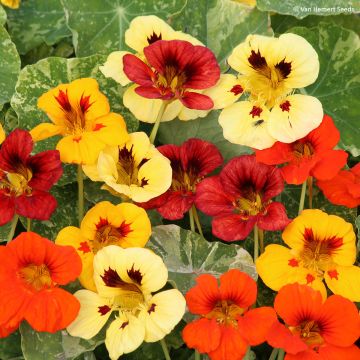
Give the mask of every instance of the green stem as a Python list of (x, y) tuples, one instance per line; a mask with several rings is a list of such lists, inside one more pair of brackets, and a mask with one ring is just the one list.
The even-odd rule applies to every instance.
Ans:
[(7, 238), (7, 242), (9, 242), (13, 239), (15, 232), (19, 217), (17, 214), (15, 214), (12, 220), (10, 230)]
[(264, 231), (261, 229), (258, 230), (259, 234), (259, 239), (260, 249), (260, 253), (261, 255), (264, 251)]
[(188, 212), (189, 214), (190, 224), (190, 228), (192, 232), (195, 232), (195, 230), (194, 215), (192, 210), (191, 208)]
[(307, 181), (304, 181), (304, 183), (302, 185), (301, 195), (300, 198), (298, 214), (300, 215), (300, 214), (303, 210), (304, 209), (305, 197), (306, 193)]
[(78, 214), (79, 226), (81, 226), (81, 224), (84, 214), (84, 190), (83, 175), (82, 166), (80, 165), (78, 165), (77, 173), (78, 191)]
[(164, 355), (166, 360), (171, 360), (167, 346), (164, 338), (160, 340), (160, 342)]
[(164, 113), (168, 104), (168, 101), (163, 100), (153, 127), (153, 128), (149, 137), (151, 145), (152, 144), (154, 144), (157, 133)]
[(195, 205), (193, 205), (191, 211), (193, 212), (193, 216), (197, 227), (200, 235), (203, 237), (204, 237), (200, 221)]
[(176, 282), (173, 280), (168, 279), (167, 281), (174, 289), (178, 289)]
[(307, 180), (308, 184), (309, 194), (309, 209), (312, 209), (313, 205), (313, 177), (311, 176), (309, 176)]
[(270, 354), (269, 360), (275, 360), (278, 354), (279, 350), (280, 349), (274, 348), (272, 351), (271, 356)]
[(199, 352), (195, 350), (194, 355), (195, 353), (195, 360), (201, 360), (201, 356)]
[(29, 218), (27, 218), (27, 228), (26, 226), (27, 232), (29, 232), (31, 231), (31, 219)]
[(254, 263), (258, 257), (259, 253), (259, 230), (257, 226), (256, 224), (254, 227)]
[(285, 355), (285, 353), (283, 349), (279, 349), (277, 360), (283, 360)]

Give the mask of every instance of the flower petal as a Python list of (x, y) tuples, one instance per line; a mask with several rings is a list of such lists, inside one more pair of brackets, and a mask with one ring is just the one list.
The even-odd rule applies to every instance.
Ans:
[(123, 62), (123, 56), (130, 53), (126, 51), (115, 51), (110, 53), (106, 61), (103, 66), (99, 66), (99, 69), (103, 74), (106, 78), (111, 78), (123, 86), (125, 86), (130, 83), (130, 81), (124, 72), (123, 67), (124, 67)]
[(203, 110), (208, 110), (212, 109), (214, 105), (213, 101), (209, 96), (202, 94), (194, 92), (186, 91), (179, 99), (183, 105), (190, 109)]
[(212, 233), (219, 238), (225, 241), (232, 241), (243, 240), (249, 235), (256, 223), (256, 217), (251, 216), (251, 217), (244, 219), (241, 215), (235, 214), (230, 215), (218, 216), (212, 219)]
[(266, 215), (258, 216), (257, 223), (260, 229), (271, 231), (281, 230), (285, 228), (289, 224), (291, 220), (287, 216), (285, 207), (282, 203), (276, 202), (272, 202), (266, 209)]
[(147, 65), (140, 59), (136, 56), (131, 54), (127, 54), (123, 56), (123, 62), (124, 66), (123, 68), (124, 72), (129, 79), (139, 85), (152, 87), (153, 83), (152, 79), (154, 75), (150, 67)]
[(15, 201), (14, 197), (6, 195), (0, 191), (0, 226), (2, 226), (6, 224), (10, 221), (11, 221), (15, 214)]

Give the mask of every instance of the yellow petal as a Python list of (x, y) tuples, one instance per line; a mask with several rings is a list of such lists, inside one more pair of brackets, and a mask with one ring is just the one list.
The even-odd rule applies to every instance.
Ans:
[(335, 266), (327, 270), (324, 275), (327, 285), (331, 291), (335, 294), (337, 294), (349, 299), (350, 300), (356, 302), (360, 302), (360, 268), (356, 266)]
[(0, 3), (10, 8), (14, 9), (18, 9), (20, 5), (21, 0), (1, 0)]
[(130, 52), (124, 51), (115, 51), (110, 54), (107, 59), (103, 66), (99, 66), (100, 71), (104, 74), (105, 77), (114, 79), (117, 82), (124, 86), (131, 82), (126, 75), (123, 70), (123, 56), (127, 54), (131, 54)]
[(92, 165), (83, 165), (82, 168), (85, 175), (93, 181), (97, 182), (102, 181), (97, 169), (97, 163), (96, 163)]
[[(222, 111), (219, 117), (219, 123), (223, 129), (223, 134), (224, 138), (233, 143), (252, 147), (256, 149), (263, 149), (271, 147), (275, 143), (275, 139), (270, 134), (268, 130), (269, 118), (269, 110), (263, 106), (261, 107), (250, 101), (240, 101), (222, 110)], [(256, 108), (258, 112), (260, 114), (257, 115)]]
[(270, 114), (268, 125), (269, 132), (276, 140), (287, 143), (293, 142), (306, 136), (311, 131), (319, 126), (323, 118), (323, 111), (321, 103), (317, 98), (310, 96), (297, 94), (286, 97), (278, 104), (273, 107)]
[(198, 45), (203, 46), (204, 46), (204, 44), (194, 37), (186, 33), (179, 31), (175, 31), (174, 33), (170, 35), (169, 40), (182, 40), (187, 41), (196, 46)]
[(145, 324), (145, 342), (155, 342), (160, 340), (170, 333), (181, 320), (185, 312), (186, 304), (184, 296), (176, 289), (171, 289), (155, 294), (148, 302), (148, 307), (142, 310), (139, 315), (139, 320)]
[(116, 165), (116, 163), (111, 155), (108, 154), (104, 152), (100, 152), (98, 159), (97, 168), (97, 170), (99, 174), (99, 176), (102, 180), (103, 181), (110, 186), (109, 184), (116, 183), (118, 176)]
[(181, 110), (178, 115), (179, 120), (185, 121), (192, 120), (196, 119), (200, 117), (201, 118), (205, 117), (209, 112), (208, 110), (202, 110), (190, 109), (182, 105)]
[(4, 130), (1, 124), (0, 125), (0, 144), (2, 144), (2, 143), (5, 139), (6, 135)]
[(35, 142), (43, 140), (53, 136), (61, 134), (63, 130), (63, 127), (48, 123), (43, 123), (38, 125), (30, 131), (30, 134)]
[(96, 335), (106, 323), (111, 313), (112, 301), (108, 299), (100, 297), (97, 293), (87, 290), (79, 290), (73, 295), (79, 300), (81, 307), (78, 315), (74, 322), (71, 323), (67, 328), (67, 330), (71, 336), (84, 338), (85, 339), (90, 339)]

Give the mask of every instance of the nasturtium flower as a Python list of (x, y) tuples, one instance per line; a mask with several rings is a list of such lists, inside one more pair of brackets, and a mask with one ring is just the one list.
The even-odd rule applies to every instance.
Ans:
[(317, 181), (318, 186), (330, 202), (336, 205), (342, 205), (347, 207), (352, 208), (356, 207), (360, 205), (360, 163), (348, 170), (343, 170), (338, 173), (333, 179), (327, 180)]
[(151, 143), (147, 135), (142, 132), (130, 133), (130, 139), (121, 146), (106, 147), (100, 154), (96, 165), (82, 166), (85, 173), (92, 181), (103, 181), (106, 185), (103, 187), (116, 195), (123, 195), (137, 202), (145, 202), (164, 193), (170, 187), (172, 179), (172, 171), (169, 160), (158, 151)]
[(82, 271), (79, 277), (80, 282), (82, 286), (90, 290), (96, 291), (95, 284), (93, 278), (93, 260), (96, 253), (104, 247), (110, 245), (117, 245), (123, 248), (132, 247), (143, 247), (147, 242), (151, 234), (151, 224), (145, 210), (131, 203), (122, 203), (115, 206), (106, 200), (97, 204), (91, 209), (87, 213), (82, 220), (80, 228), (72, 226), (66, 227), (60, 231), (56, 239), (55, 243), (59, 245), (68, 245), (74, 247), (82, 260)]
[(63, 172), (58, 150), (50, 150), (41, 152), (35, 155), (30, 155), (33, 148), (33, 140), (28, 132), (20, 129), (16, 129), (7, 136), (0, 149), (0, 226), (5, 224), (13, 218), (15, 214), (33, 219), (42, 220), (48, 220), (57, 206), (57, 200), (48, 192), (51, 188), (59, 179)]
[(226, 241), (245, 240), (256, 224), (260, 229), (272, 231), (283, 229), (289, 222), (284, 205), (270, 200), (281, 193), (284, 187), (284, 183), (279, 169), (272, 166), (256, 163), (255, 156), (249, 155), (235, 157), (226, 164), (220, 174), (205, 179), (197, 186), (195, 203), (198, 208), (206, 214), (213, 217), (212, 224), (212, 231), (215, 236)]
[(360, 317), (355, 304), (340, 295), (332, 295), (324, 301), (320, 292), (315, 290), (308, 286), (297, 284), (290, 284), (281, 288), (275, 299), (274, 306), (277, 313), (283, 320), (285, 324), (278, 322), (274, 323), (267, 337), (268, 343), (275, 348), (283, 348), (286, 353), (285, 360), (337, 360), (344, 359), (355, 360), (360, 358), (360, 349), (354, 344), (360, 335)]
[(310, 175), (318, 180), (328, 180), (333, 178), (340, 170), (346, 164), (348, 155), (345, 151), (333, 149), (340, 140), (340, 132), (339, 132), (330, 116), (325, 115), (320, 126), (313, 130), (305, 137), (289, 144), (277, 142), (269, 149), (261, 150), (256, 150), (256, 161), (270, 165), (286, 164), (280, 170), (286, 182), (290, 184), (302, 184)]
[(60, 153), (61, 160), (66, 163), (85, 164), (93, 164), (96, 160), (100, 152), (108, 145), (120, 145), (128, 140), (128, 135), (125, 122), (121, 115), (110, 112), (110, 108), (109, 103), (105, 95), (100, 92), (98, 84), (96, 80), (91, 78), (82, 78), (74, 81), (68, 84), (62, 84), (44, 93), (38, 100), (38, 107), (46, 113), (52, 122), (40, 124), (30, 131), (34, 141), (39, 141), (57, 135), (63, 136), (56, 146)]
[(18, 9), (20, 5), (21, 1), (22, 0), (0, 0), (0, 3), (3, 5), (8, 7), (12, 9)]
[(5, 139), (6, 135), (4, 130), (1, 124), (0, 125), (0, 145), (2, 144)]
[(293, 93), (294, 89), (302, 88), (311, 84), (316, 80), (319, 70), (319, 62), (317, 53), (305, 39), (295, 34), (287, 33), (277, 38), (255, 35), (249, 35), (244, 42), (238, 45), (233, 51), (228, 60), (229, 65), (235, 70), (239, 72), (238, 78), (243, 84), (243, 91), (249, 93), (249, 99), (243, 102), (241, 101), (224, 108), (218, 120), (224, 131), (224, 137), (231, 142), (262, 149), (272, 146), (276, 140), (287, 143), (293, 142), (305, 136), (320, 124), (323, 116), (322, 106), (318, 99), (311, 96)]
[(5, 246), (0, 246), (0, 285), (1, 289), (0, 304), (1, 309), (0, 316), (0, 335), (5, 336), (17, 329), (20, 323), (25, 319), (35, 331), (55, 332), (65, 328), (76, 318), (80, 308), (79, 301), (71, 294), (59, 287), (77, 279), (81, 271), (81, 261), (75, 250), (69, 246), (59, 246), (33, 232), (26, 232), (21, 234)]
[(334, 293), (345, 297), (353, 301), (360, 301), (360, 268), (353, 265), (356, 258), (356, 237), (352, 225), (338, 216), (328, 214), (320, 210), (305, 210), (286, 227), (282, 235), (283, 240), (290, 248), (281, 245), (273, 244), (267, 246), (264, 253), (257, 259), (256, 264), (257, 272), (265, 284), (270, 288), (276, 291), (286, 284), (297, 282), (301, 284), (306, 284), (320, 291), (326, 298), (326, 289), (322, 280), (324, 279), (329, 289)]
[(186, 295), (186, 300), (189, 312), (200, 317), (186, 325), (183, 331), (183, 338), (187, 346), (195, 349), (201, 353), (206, 353), (211, 360), (242, 360), (249, 346), (259, 345), (267, 339), (268, 332), (277, 318), (274, 310), (269, 307), (261, 307), (253, 309), (250, 307), (256, 302), (257, 292), (256, 282), (248, 275), (236, 269), (232, 269), (220, 276), (220, 287), (216, 278), (209, 274), (199, 275), (196, 280), (197, 285), (188, 291)]
[(124, 249), (118, 246), (111, 245), (101, 249), (94, 257), (94, 276), (97, 292), (86, 290), (79, 290), (74, 294), (79, 300), (81, 305), (79, 316), (67, 329), (71, 335), (89, 339), (96, 335), (104, 326), (112, 313), (117, 313), (116, 317), (107, 328), (105, 343), (111, 359), (116, 360), (119, 356), (134, 351), (144, 342), (155, 342), (160, 340), (170, 333), (185, 313), (185, 300), (183, 296), (178, 290), (174, 289), (158, 292), (167, 282), (168, 272), (161, 258), (148, 249), (140, 248), (130, 248)]
[(169, 220), (175, 220), (183, 218), (184, 214), (189, 211), (195, 202), (196, 192), (196, 188), (203, 178), (222, 164), (223, 160), (222, 155), (214, 144), (200, 139), (191, 138), (179, 146), (170, 144), (161, 146), (157, 148), (160, 152), (170, 160), (172, 169), (172, 183), (170, 189), (163, 194), (145, 203), (140, 204), (143, 208), (150, 209), (155, 208), (163, 217)]

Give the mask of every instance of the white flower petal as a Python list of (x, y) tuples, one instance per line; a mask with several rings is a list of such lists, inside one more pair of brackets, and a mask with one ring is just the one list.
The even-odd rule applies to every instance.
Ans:
[(124, 55), (132, 53), (125, 51), (115, 51), (110, 54), (107, 59), (103, 66), (99, 66), (100, 71), (104, 74), (105, 77), (114, 79), (117, 82), (124, 86), (131, 82), (126, 75), (123, 70), (123, 59)]

